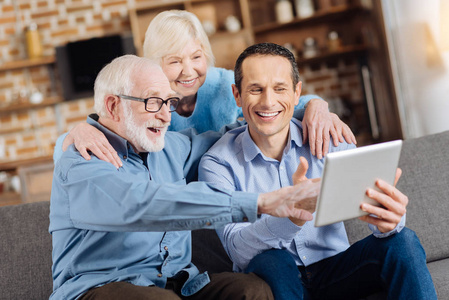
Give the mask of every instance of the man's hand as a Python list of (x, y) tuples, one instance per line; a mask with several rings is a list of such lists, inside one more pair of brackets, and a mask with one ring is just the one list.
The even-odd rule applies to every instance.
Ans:
[[(308, 169), (308, 162), (304, 157), (300, 157), (300, 162), (296, 171), (292, 176), (293, 183), (294, 185), (298, 184), (303, 181), (307, 180), (306, 174)], [(295, 208), (305, 210), (313, 214), (316, 208), (316, 198), (312, 198), (304, 199), (303, 201), (299, 202), (295, 206)], [(296, 218), (292, 217), (288, 218), (295, 224), (299, 226), (303, 226), (305, 224), (306, 220)]]
[(68, 146), (74, 142), (75, 147), (86, 160), (90, 160), (91, 158), (88, 152), (89, 150), (100, 159), (113, 164), (116, 168), (120, 168), (123, 165), (115, 149), (111, 146), (109, 142), (103, 133), (94, 127), (84, 122), (79, 124), (72, 128), (69, 132), (63, 142), (63, 151), (66, 151)]
[(320, 99), (311, 99), (308, 104), (304, 116), (302, 124), (303, 126), (303, 143), (305, 143), (309, 137), (309, 142), (311, 153), (320, 159), (327, 154), (329, 150), (330, 136), (333, 138), (334, 146), (338, 146), (338, 142), (344, 142), (343, 138), (349, 143), (357, 143), (354, 135), (350, 129), (345, 123), (341, 121), (337, 115), (329, 112), (327, 102)]
[(313, 218), (312, 214), (315, 210), (317, 198), (320, 188), (320, 178), (310, 180), (305, 177), (308, 167), (307, 160), (301, 156), (299, 166), (293, 177), (294, 186), (289, 187), (285, 187), (273, 192), (261, 194), (259, 195), (258, 204), (258, 212), (268, 214), (277, 217), (289, 217), (295, 224), (312, 220)]
[(396, 174), (394, 186), (391, 185), (382, 180), (378, 180), (376, 183), (377, 187), (383, 192), (379, 192), (372, 189), (367, 189), (367, 196), (381, 204), (382, 208), (365, 203), (361, 203), (361, 209), (365, 212), (371, 214), (358, 218), (363, 221), (377, 226), (380, 232), (385, 233), (394, 229), (399, 223), (401, 219), (406, 212), (406, 207), (408, 203), (408, 197), (406, 196), (395, 187), (402, 173), (401, 169), (398, 168)]

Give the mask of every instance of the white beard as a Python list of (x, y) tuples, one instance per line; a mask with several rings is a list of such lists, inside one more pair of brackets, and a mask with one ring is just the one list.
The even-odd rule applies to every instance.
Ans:
[[(125, 119), (126, 133), (129, 140), (135, 147), (137, 146), (149, 152), (156, 152), (160, 151), (164, 148), (165, 144), (165, 134), (168, 128), (169, 123), (165, 123), (165, 124), (158, 120), (149, 121), (145, 124), (141, 126), (137, 125), (134, 120), (135, 120), (134, 115), (132, 111), (128, 106), (129, 105), (123, 104), (124, 109)], [(161, 130), (161, 137), (154, 137), (155, 141), (150, 140), (147, 135), (148, 128), (152, 127), (157, 127), (159, 128), (163, 127)]]

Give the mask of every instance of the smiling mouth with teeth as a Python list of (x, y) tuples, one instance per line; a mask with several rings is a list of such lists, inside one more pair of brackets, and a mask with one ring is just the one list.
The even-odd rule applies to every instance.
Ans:
[(155, 133), (157, 133), (161, 131), (160, 129), (156, 128), (148, 127), (149, 130)]
[(182, 84), (191, 84), (197, 79), (195, 78), (193, 79), (188, 81), (184, 81), (180, 80), (178, 81)]
[(276, 112), (267, 113), (261, 112), (256, 112), (256, 114), (262, 117), (273, 117), (279, 114), (280, 112), (278, 111)]

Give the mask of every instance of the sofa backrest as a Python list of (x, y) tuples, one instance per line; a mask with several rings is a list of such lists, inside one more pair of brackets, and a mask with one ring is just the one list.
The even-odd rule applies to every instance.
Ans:
[(12, 206), (0, 207), (0, 299), (48, 299), (52, 291), (52, 279), (51, 270), (52, 262), (51, 258), (52, 246), (51, 236), (48, 231), (49, 221), (49, 201)]
[[(397, 186), (409, 199), (409, 203), (407, 209), (406, 226), (416, 232), (426, 252), (428, 262), (449, 257), (449, 151), (445, 148), (449, 146), (449, 131), (414, 139), (404, 140), (399, 165), (403, 172)], [(346, 227), (351, 244), (352, 243), (370, 234), (366, 224), (356, 219), (345, 222)]]
[[(403, 174), (398, 184), (398, 188), (408, 196), (410, 201), (407, 212), (407, 226), (416, 232), (426, 250), (428, 262), (449, 257), (449, 232), (448, 227), (449, 205), (449, 158), (445, 146), (449, 145), (449, 132), (404, 141), (399, 166), (403, 169)], [(51, 266), (51, 254), (52, 250), (51, 236), (48, 232), (49, 220), (49, 202), (39, 202), (14, 206), (0, 207), (0, 299), (48, 299), (52, 289)], [(205, 229), (193, 231), (193, 261), (201, 271), (207, 270), (211, 273), (226, 271), (231, 271), (232, 265), (225, 252), (214, 230)], [(351, 220), (345, 223), (351, 243), (360, 239), (371, 233), (365, 224), (358, 220)]]

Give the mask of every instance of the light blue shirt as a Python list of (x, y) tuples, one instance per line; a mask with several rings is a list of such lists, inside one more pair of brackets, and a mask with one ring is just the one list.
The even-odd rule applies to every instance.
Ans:
[(215, 228), (231, 222), (255, 221), (257, 217), (257, 194), (228, 191), (205, 183), (197, 182), (186, 185), (188, 171), (217, 138), (220, 134), (210, 133), (190, 137), (174, 132), (166, 132), (165, 147), (161, 152), (149, 153), (146, 167), (142, 158), (133, 151), (128, 142), (91, 119), (87, 119), (89, 123), (102, 131), (122, 159), (124, 166), (117, 170), (112, 164), (100, 160), (94, 156), (88, 162), (71, 146), (60, 158), (55, 166), (50, 209), (50, 231), (53, 241), (53, 292), (50, 299), (75, 299), (90, 289), (112, 282), (123, 281), (142, 286), (154, 285), (164, 288), (168, 278), (184, 270), (190, 275), (182, 289), (182, 295), (192, 295), (209, 282), (207, 273), (200, 274), (198, 270), (191, 262), (191, 229), (202, 228)]
[[(299, 159), (302, 155), (308, 160), (309, 168), (306, 177), (311, 178), (321, 177), (325, 159), (319, 159), (311, 154), (308, 143), (303, 145), (302, 140), (302, 128), (301, 123), (293, 119), (290, 123), (290, 136), (280, 161), (267, 157), (263, 154), (250, 137), (247, 126), (235, 129), (224, 135), (203, 157), (200, 163), (199, 180), (210, 182), (224, 188), (238, 191), (261, 192), (270, 192), (283, 187), (292, 185), (292, 177), (299, 164)], [(293, 257), (298, 265), (309, 265), (346, 250), (349, 246), (347, 235), (342, 222), (322, 227), (314, 227), (313, 222), (307, 222), (302, 226), (297, 226), (287, 218), (278, 218), (266, 215), (252, 224), (248, 223), (230, 224), (216, 230), (228, 254), (234, 263), (234, 271), (243, 271), (254, 256), (268, 249), (286, 249)], [(354, 148), (355, 144), (340, 143), (337, 148), (330, 143), (329, 152), (339, 151)], [(381, 237), (386, 236), (402, 229), (405, 217), (393, 232), (381, 235), (376, 228), (372, 228)]]

